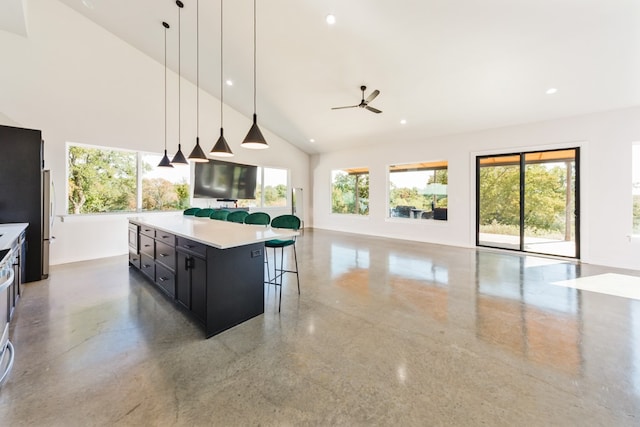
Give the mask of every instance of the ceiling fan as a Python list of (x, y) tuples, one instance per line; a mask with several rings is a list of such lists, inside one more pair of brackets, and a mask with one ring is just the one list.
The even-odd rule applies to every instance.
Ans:
[(377, 114), (382, 113), (382, 111), (378, 109), (369, 106), (368, 104), (373, 100), (380, 94), (380, 90), (375, 90), (365, 99), (364, 93), (367, 87), (363, 85), (360, 88), (362, 92), (362, 99), (360, 103), (356, 105), (345, 106), (341, 107), (333, 107), (332, 110), (351, 108), (355, 108), (357, 107), (366, 109)]

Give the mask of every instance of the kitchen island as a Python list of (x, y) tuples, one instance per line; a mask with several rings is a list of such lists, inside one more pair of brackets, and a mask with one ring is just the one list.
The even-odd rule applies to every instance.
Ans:
[(211, 337), (249, 319), (264, 313), (264, 242), (273, 239), (285, 239), (299, 234), (292, 230), (278, 230), (267, 227), (235, 223), (181, 215), (129, 218), (129, 264), (141, 272), (178, 306), (204, 327), (206, 338)]

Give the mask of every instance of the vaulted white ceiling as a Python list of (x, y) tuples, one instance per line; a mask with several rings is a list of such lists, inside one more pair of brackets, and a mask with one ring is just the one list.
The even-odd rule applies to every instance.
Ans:
[[(311, 154), (383, 142), (420, 141), (430, 136), (466, 132), (640, 105), (640, 1), (630, 0), (257, 0), (257, 111), (260, 124)], [(178, 9), (174, 0), (59, 0), (156, 60), (163, 63), (163, 21), (169, 22), (169, 65), (177, 72)], [(253, 111), (253, 0), (224, 1), (224, 78), (233, 80), (234, 86), (224, 88), (225, 102), (250, 117)], [(199, 6), (200, 30), (200, 86), (217, 97), (220, 91), (220, 0), (201, 0)], [(196, 83), (196, 0), (183, 0), (185, 7), (181, 10), (182, 75)], [(357, 104), (361, 99), (360, 85), (381, 93), (370, 105), (383, 111), (380, 115), (358, 108), (332, 111), (330, 107)], [(330, 27), (324, 19), (329, 12), (336, 16), (337, 23)], [(558, 90), (553, 96), (545, 93), (550, 87)], [(20, 0), (6, 0), (19, 5)]]

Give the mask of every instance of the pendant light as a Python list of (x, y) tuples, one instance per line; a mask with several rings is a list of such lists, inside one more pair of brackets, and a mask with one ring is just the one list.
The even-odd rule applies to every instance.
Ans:
[(157, 167), (167, 167), (172, 168), (173, 166), (170, 161), (167, 154), (167, 88), (167, 47), (166, 35), (167, 31), (170, 27), (168, 23), (162, 22), (164, 29), (164, 155)]
[(181, 71), (180, 67), (181, 61), (181, 15), (181, 10), (185, 5), (179, 0), (175, 2), (179, 9), (178, 10), (178, 150), (175, 155), (171, 162), (174, 165), (187, 165), (188, 163), (186, 159), (181, 150), (181, 142), (180, 144), (181, 136), (181, 95), (180, 91), (181, 87)]
[(242, 147), (252, 149), (265, 149), (269, 147), (264, 137), (257, 124), (256, 103), (256, 0), (253, 1), (253, 14), (254, 20), (253, 24), (254, 34), (254, 47), (253, 51), (254, 67), (254, 107), (253, 122), (251, 128), (241, 144)]
[(196, 25), (196, 70), (197, 94), (196, 98), (197, 102), (197, 107), (196, 109), (197, 113), (196, 122), (197, 120), (196, 133), (196, 145), (187, 159), (193, 162), (208, 162), (208, 159), (205, 154), (200, 145), (199, 140), (199, 71), (199, 0), (197, 0), (196, 5), (196, 14), (197, 18)]
[(209, 155), (221, 157), (230, 157), (234, 155), (224, 137), (223, 124), (223, 110), (224, 106), (223, 85), (223, 0), (220, 0), (220, 52), (221, 56), (220, 61), (220, 99), (221, 103), (220, 108), (220, 136), (211, 151)]

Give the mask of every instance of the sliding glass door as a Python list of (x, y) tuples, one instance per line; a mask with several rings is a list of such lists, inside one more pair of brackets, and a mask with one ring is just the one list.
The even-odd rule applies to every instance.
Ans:
[(477, 170), (476, 245), (482, 246), (569, 257), (579, 258), (579, 203), (578, 194), (579, 148), (533, 152), (477, 157)]

